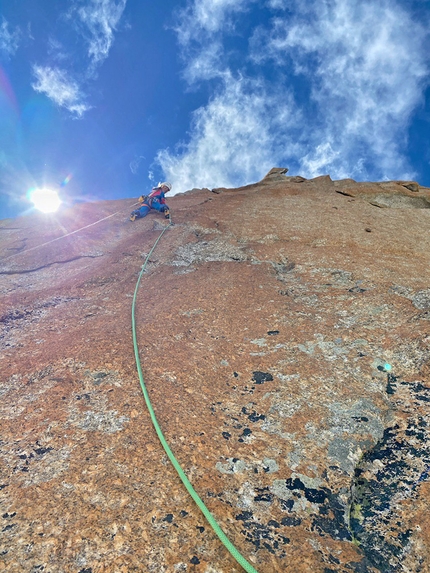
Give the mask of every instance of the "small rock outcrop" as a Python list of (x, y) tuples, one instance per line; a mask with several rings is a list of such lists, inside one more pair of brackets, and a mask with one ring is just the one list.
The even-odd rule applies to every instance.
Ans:
[[(427, 570), (430, 559), (430, 268), (430, 190), (412, 182), (358, 183), (350, 179), (334, 182), (328, 175), (309, 180), (276, 167), (260, 182), (237, 189), (197, 190), (169, 199), (173, 223), (150, 258), (136, 301), (137, 336), (146, 384), (155, 412), (169, 444), (197, 491), (230, 539), (259, 573), (418, 573)], [(137, 275), (166, 221), (155, 213), (133, 223), (127, 221), (134, 199), (76, 205), (57, 214), (0, 221), (0, 437), (0, 570), (10, 573), (35, 572), (117, 573), (138, 572), (240, 573), (241, 568), (222, 546), (181, 483), (159, 444), (141, 393), (134, 360), (131, 330), (131, 306)]]

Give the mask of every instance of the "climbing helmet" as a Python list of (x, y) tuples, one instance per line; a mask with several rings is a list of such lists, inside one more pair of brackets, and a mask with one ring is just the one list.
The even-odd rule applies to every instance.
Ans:
[(168, 188), (169, 192), (172, 188), (172, 184), (168, 182), (163, 182), (159, 183), (158, 187), (163, 187), (163, 186)]

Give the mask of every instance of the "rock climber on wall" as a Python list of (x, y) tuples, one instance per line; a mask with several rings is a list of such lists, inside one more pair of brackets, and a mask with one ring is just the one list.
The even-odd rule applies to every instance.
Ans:
[(152, 189), (151, 193), (147, 196), (143, 196), (139, 197), (139, 208), (133, 211), (130, 216), (130, 221), (135, 221), (136, 219), (144, 217), (153, 209), (163, 213), (166, 219), (170, 219), (170, 213), (169, 208), (165, 201), (165, 195), (171, 190), (172, 186), (169, 182), (162, 182)]

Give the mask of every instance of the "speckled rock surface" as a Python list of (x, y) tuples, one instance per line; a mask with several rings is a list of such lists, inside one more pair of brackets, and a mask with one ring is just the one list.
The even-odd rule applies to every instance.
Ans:
[[(196, 190), (169, 200), (174, 221), (149, 261), (137, 300), (136, 316), (142, 365), (153, 407), (169, 444), (199, 494), (236, 547), (260, 573), (416, 573), (430, 571), (430, 527), (430, 191), (413, 182), (356, 183), (352, 180), (332, 181), (328, 175), (308, 181), (275, 168), (262, 182), (239, 189)], [(156, 212), (131, 224), (127, 219), (133, 199), (80, 205), (50, 217), (41, 215), (0, 222), (0, 510), (0, 571), (15, 573), (115, 573), (138, 572), (238, 573), (242, 571), (219, 541), (184, 488), (158, 442), (141, 393), (134, 360), (131, 330), (131, 304), (136, 280), (144, 260), (166, 222)]]

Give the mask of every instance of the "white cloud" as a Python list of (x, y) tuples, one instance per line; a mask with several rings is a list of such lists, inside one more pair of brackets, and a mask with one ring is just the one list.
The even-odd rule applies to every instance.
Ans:
[(50, 57), (57, 62), (61, 61), (70, 60), (70, 56), (62, 43), (51, 36), (48, 40), (48, 53)]
[(21, 33), (18, 27), (14, 31), (10, 31), (8, 22), (2, 17), (2, 22), (0, 26), (0, 53), (4, 53), (8, 57), (14, 55), (19, 45), (19, 41), (21, 37)]
[(76, 6), (69, 12), (69, 17), (73, 18), (76, 14), (80, 21), (83, 25), (82, 32), (88, 44), (88, 53), (93, 67), (99, 65), (106, 59), (108, 55), (114, 40), (114, 33), (119, 23), (126, 5), (127, 0), (100, 0), (90, 0), (88, 3), (80, 7)]
[(268, 6), (273, 9), (275, 9), (286, 10), (288, 7), (285, 1), (286, 0), (268, 0)]
[[(263, 82), (256, 80), (238, 80), (226, 76), (222, 90), (207, 105), (194, 112), (192, 130), (190, 141), (182, 144), (172, 152), (165, 150), (159, 153), (157, 159), (167, 179), (173, 182), (174, 192), (182, 192), (195, 187), (231, 187), (253, 182), (259, 178), (263, 172), (274, 166), (272, 162), (288, 153), (297, 154), (300, 147), (298, 130), (302, 119), (289, 93), (270, 93)], [(289, 148), (285, 150), (285, 132), (295, 133), (297, 137), (296, 142), (289, 142)]]
[(223, 48), (221, 42), (217, 41), (213, 42), (210, 42), (200, 50), (196, 52), (195, 56), (189, 59), (183, 73), (184, 79), (191, 85), (200, 81), (207, 81), (212, 79), (224, 77), (226, 70), (219, 64), (222, 60)]
[(44, 93), (58, 105), (65, 108), (79, 118), (90, 108), (83, 100), (83, 95), (80, 90), (79, 85), (72, 79), (67, 76), (67, 72), (58, 68), (52, 68), (48, 66), (42, 66), (34, 65), (33, 72), (36, 78), (36, 82), (32, 84), (33, 89), (38, 92)]
[(428, 36), (423, 26), (413, 20), (410, 14), (394, 2), (356, 2), (341, 0), (299, 3), (293, 16), (288, 19), (277, 18), (272, 29), (262, 31), (255, 37), (254, 56), (261, 61), (261, 53), (269, 54), (279, 67), (283, 67), (287, 58), (295, 67), (296, 72), (305, 75), (311, 86), (311, 96), (324, 120), (317, 133), (321, 150), (329, 144), (334, 154), (311, 152), (301, 163), (313, 173), (319, 169), (332, 169), (335, 173), (348, 173), (352, 176), (363, 176), (363, 164), (367, 163), (370, 174), (395, 177), (408, 172), (407, 161), (401, 152), (408, 123), (413, 112), (422, 100), (429, 69), (426, 43)]
[(237, 33), (238, 16), (249, 10), (251, 5), (257, 0), (191, 0), (186, 8), (177, 11), (177, 18), (178, 24), (173, 28), (177, 35), (182, 52), (182, 57), (185, 65), (183, 75), (186, 81), (190, 84), (201, 81), (205, 81), (217, 78), (223, 78), (227, 70), (226, 66), (221, 65), (224, 55), (223, 39), (226, 34), (233, 34)]
[[(73, 0), (73, 7), (63, 16), (67, 20), (72, 20), (88, 44), (88, 53), (89, 63), (87, 69), (84, 73), (85, 80), (94, 79), (94, 73), (97, 67), (107, 58), (114, 40), (114, 33), (122, 16), (127, 0)], [(81, 117), (92, 107), (85, 103), (81, 85), (64, 70), (53, 66), (33, 65), (33, 71), (37, 81), (32, 86), (36, 91), (44, 93), (58, 105), (65, 108), (77, 117)], [(61, 42), (51, 36), (48, 41), (48, 52), (51, 58), (58, 62), (68, 60), (69, 64), (73, 65), (74, 55), (66, 50)]]
[[(421, 103), (429, 72), (428, 45), (429, 36), (425, 26), (414, 20), (411, 14), (397, 3), (388, 0), (356, 2), (352, 0), (268, 0), (266, 7), (273, 10), (273, 18), (266, 20), (265, 26), (257, 27), (249, 45), (249, 52), (233, 65), (226, 47), (226, 37), (240, 28), (242, 12), (252, 8), (253, 2), (226, 0), (192, 0), (180, 14), (177, 32), (185, 62), (184, 77), (190, 83), (219, 79), (220, 87), (208, 104), (194, 112), (189, 139), (174, 150), (160, 151), (158, 160), (166, 175), (182, 190), (197, 186), (227, 186), (244, 184), (257, 179), (272, 166), (284, 166), (307, 177), (328, 173), (334, 178), (354, 177), (358, 179), (408, 178), (412, 176), (404, 151), (410, 117)], [(253, 80), (247, 75), (249, 60), (254, 63)]]
[[(325, 167), (334, 165), (336, 160), (339, 156), (340, 152), (334, 150), (331, 143), (327, 141), (328, 142), (322, 143), (301, 159), (301, 166), (308, 177), (312, 178), (320, 175), (321, 169), (321, 165)], [(341, 173), (337, 175), (340, 178), (345, 178), (349, 175), (345, 173)]]
[(246, 11), (254, 0), (192, 0), (185, 9), (179, 10), (178, 17), (179, 23), (175, 30), (177, 33), (180, 44), (185, 45), (193, 41), (205, 40), (208, 36), (225, 31), (234, 29), (234, 21), (232, 17), (239, 13)]
[(135, 175), (138, 173), (140, 164), (143, 159), (145, 159), (145, 157), (143, 156), (135, 156), (135, 158), (134, 159), (130, 161), (129, 165), (131, 172)]

